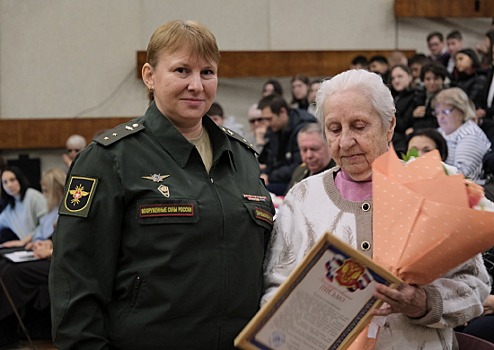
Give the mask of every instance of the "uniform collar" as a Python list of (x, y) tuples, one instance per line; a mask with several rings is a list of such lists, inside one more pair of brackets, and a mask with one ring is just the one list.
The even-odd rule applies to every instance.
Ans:
[[(153, 101), (147, 109), (144, 120), (146, 126), (146, 130), (151, 133), (165, 150), (175, 161), (180, 167), (184, 168), (188, 161), (195, 146), (186, 139), (158, 109)], [(225, 152), (232, 168), (235, 168), (233, 158), (233, 154), (230, 141), (228, 138), (209, 117), (203, 117), (202, 122), (203, 126), (209, 133), (213, 151), (213, 165)]]

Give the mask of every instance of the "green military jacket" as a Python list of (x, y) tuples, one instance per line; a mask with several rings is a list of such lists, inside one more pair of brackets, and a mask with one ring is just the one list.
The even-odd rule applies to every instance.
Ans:
[(116, 128), (98, 137), (77, 157), (70, 170), (57, 228), (53, 237), (54, 247), (49, 283), (52, 303), (53, 332), (55, 344), (62, 349), (233, 349), (233, 339), (256, 312), (263, 289), (262, 263), (271, 232), (274, 209), (270, 196), (259, 178), (259, 167), (254, 152), (233, 132), (218, 127), (207, 117), (203, 118), (203, 126), (209, 133), (213, 150), (213, 165), (208, 174), (196, 148), (182, 136), (152, 103), (144, 116)]

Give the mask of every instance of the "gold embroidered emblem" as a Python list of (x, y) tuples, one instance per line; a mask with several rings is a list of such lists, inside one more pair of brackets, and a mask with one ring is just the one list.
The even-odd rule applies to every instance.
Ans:
[(80, 185), (77, 185), (74, 190), (70, 190), (69, 192), (72, 196), (71, 203), (75, 205), (77, 205), (80, 203), (80, 199), (83, 197), (87, 196), (89, 193), (89, 192), (84, 191), (84, 186)]

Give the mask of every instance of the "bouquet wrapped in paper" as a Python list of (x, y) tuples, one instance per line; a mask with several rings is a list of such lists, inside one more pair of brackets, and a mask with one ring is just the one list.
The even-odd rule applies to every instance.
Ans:
[(478, 185), (465, 179), (462, 174), (450, 174), (455, 171), (442, 163), (438, 152), (434, 151), (406, 163), (399, 160), (393, 148), (373, 162), (373, 229), (374, 261), (387, 269), (407, 283), (423, 285), (431, 282), (453, 268), (482, 252), (494, 246), (494, 205), (483, 196), (483, 189)]
[[(494, 204), (485, 198), (482, 187), (466, 179), (453, 168), (442, 163), (438, 151), (433, 151), (404, 163), (396, 155), (393, 148), (375, 160), (373, 164), (373, 260), (407, 283), (421, 285), (427, 284), (440, 277), (453, 268), (494, 246)], [(348, 350), (369, 350), (374, 348), (377, 329), (371, 326), (364, 329)]]

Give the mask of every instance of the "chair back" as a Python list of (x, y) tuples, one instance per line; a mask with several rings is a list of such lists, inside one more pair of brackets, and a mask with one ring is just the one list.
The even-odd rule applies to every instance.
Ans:
[(489, 342), (485, 340), (465, 333), (455, 332), (456, 338), (458, 342), (459, 346), (459, 350), (494, 350), (494, 343)]

